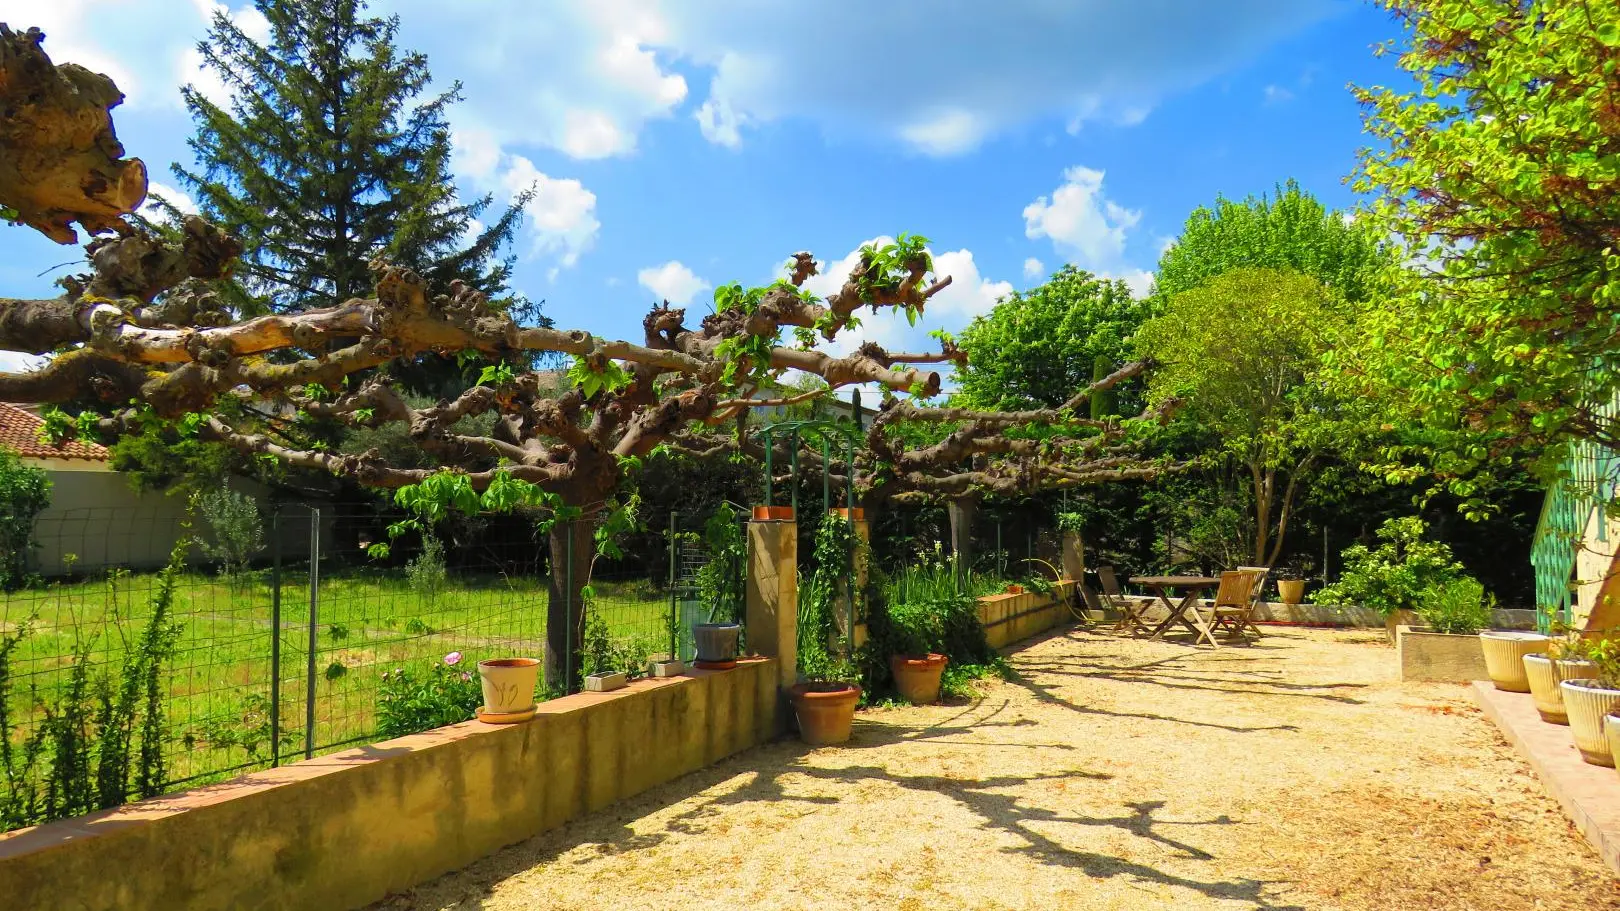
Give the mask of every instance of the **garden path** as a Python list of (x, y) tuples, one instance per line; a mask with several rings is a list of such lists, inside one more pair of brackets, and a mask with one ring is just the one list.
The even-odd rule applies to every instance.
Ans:
[(789, 740), (768, 745), (506, 850), (374, 908), (381, 909), (848, 909), (1309, 909), (1313, 911), (1620, 908), (1620, 886), (1470, 700), (1464, 686), (1399, 683), (1383, 632), (1271, 629), (1257, 645), (1215, 651), (1076, 631), (1042, 640), (1010, 656), (1013, 679), (985, 684), (979, 697), (963, 704), (863, 712), (848, 747), (811, 750)]

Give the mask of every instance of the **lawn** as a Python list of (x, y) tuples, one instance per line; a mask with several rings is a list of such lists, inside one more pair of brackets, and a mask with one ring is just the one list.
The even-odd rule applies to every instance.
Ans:
[[(308, 573), (302, 568), (281, 574), (279, 612), (279, 710), (282, 756), (303, 757), (309, 706), (313, 704), (313, 747), (319, 751), (372, 738), (379, 679), (386, 670), (440, 661), (449, 652), (461, 652), (469, 663), (496, 654), (540, 655), (545, 635), (546, 577), (452, 573), (438, 593), (412, 585), (401, 571), (361, 566), (323, 574), (312, 616)], [(174, 739), (168, 773), (174, 784), (191, 783), (269, 761), (276, 597), (269, 570), (261, 570), (236, 583), (214, 575), (186, 574), (180, 578), (172, 616), (179, 622), (178, 645), (167, 675), (169, 698), (165, 707)], [(27, 624), (28, 633), (10, 657), (10, 698), (14, 743), (22, 741), (70, 680), (76, 655), (85, 654), (93, 671), (106, 668), (114, 682), (128, 652), (151, 616), (155, 573), (116, 573), (102, 580), (60, 584), (0, 596), (0, 630), (10, 633)], [(644, 581), (596, 583), (596, 605), (616, 642), (635, 654), (668, 651), (669, 596)]]

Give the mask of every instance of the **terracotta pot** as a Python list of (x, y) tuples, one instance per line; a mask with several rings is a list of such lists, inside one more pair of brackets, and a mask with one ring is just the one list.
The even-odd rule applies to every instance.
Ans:
[(948, 660), (945, 655), (931, 653), (924, 657), (897, 655), (890, 657), (890, 666), (897, 690), (902, 698), (914, 705), (933, 704), (939, 700), (942, 674)]
[(860, 687), (853, 684), (809, 682), (797, 684), (789, 689), (789, 693), (798, 723), (801, 739), (812, 746), (830, 745), (847, 742), (851, 736), (854, 711), (861, 692)]
[(1303, 600), (1305, 585), (1305, 581), (1301, 579), (1294, 580), (1286, 579), (1279, 579), (1277, 583), (1280, 598), (1283, 603), (1290, 605), (1300, 605)]
[(1563, 680), (1589, 677), (1593, 666), (1590, 662), (1574, 659), (1562, 659), (1554, 660), (1545, 654), (1533, 653), (1524, 656), (1523, 660), (1534, 704), (1543, 720), (1549, 723), (1564, 725), (1569, 724), (1559, 685)]
[(492, 714), (511, 714), (525, 712), (535, 706), (534, 694), (541, 662), (533, 658), (503, 658), (480, 661), (478, 666), (485, 710)]
[(713, 624), (694, 624), (692, 628), (696, 649), (695, 666), (706, 669), (727, 669), (735, 667), (741, 626), (735, 623)]
[(1484, 654), (1487, 671), (1497, 689), (1512, 692), (1531, 692), (1523, 661), (1525, 654), (1546, 653), (1551, 641), (1547, 636), (1537, 633), (1514, 631), (1481, 631), (1479, 635)]
[(1414, 627), (1420, 625), (1416, 613), (1410, 610), (1399, 609), (1386, 617), (1386, 632), (1390, 645), (1397, 644), (1397, 627), (1402, 626)]
[(792, 506), (754, 506), (752, 512), (753, 521), (794, 521), (794, 511)]
[(853, 518), (849, 515), (852, 510), (845, 508), (836, 508), (829, 510), (830, 514), (839, 516), (854, 521), (865, 521), (865, 517), (864, 508), (855, 508)]
[(1024, 588), (1018, 584), (1008, 584), (1006, 587), (1005, 593), (1015, 595), (1024, 593)]
[(1615, 761), (1604, 726), (1604, 716), (1620, 706), (1620, 690), (1602, 689), (1594, 679), (1584, 678), (1564, 681), (1559, 684), (1575, 745), (1586, 762), (1602, 766), (1615, 767)]

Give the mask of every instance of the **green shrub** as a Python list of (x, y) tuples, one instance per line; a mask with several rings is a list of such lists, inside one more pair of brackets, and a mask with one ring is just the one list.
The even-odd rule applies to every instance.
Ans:
[(1345, 604), (1360, 603), (1387, 617), (1399, 610), (1420, 610), (1425, 590), (1462, 578), (1464, 568), (1452, 558), (1450, 548), (1442, 543), (1424, 540), (1425, 524), (1417, 517), (1388, 519), (1378, 530), (1379, 545), (1374, 549), (1358, 544), (1346, 549), (1342, 556), (1344, 569), (1340, 582), (1317, 591), (1313, 601), (1319, 604)]
[(1462, 576), (1453, 580), (1429, 586), (1421, 595), (1416, 612), (1423, 621), (1437, 633), (1472, 634), (1490, 626), (1495, 599), (1486, 597), (1482, 584), (1471, 577)]
[(461, 652), (452, 652), (430, 668), (399, 668), (383, 674), (379, 694), (377, 714), (379, 735), (385, 739), (421, 732), (471, 719), (482, 702), (481, 684), (475, 671), (461, 666)]
[(250, 497), (225, 488), (201, 494), (197, 502), (198, 512), (209, 529), (211, 540), (202, 540), (199, 545), (206, 557), (221, 562), (222, 572), (231, 579), (240, 579), (246, 571), (251, 560), (264, 546), (263, 526), (257, 503)]
[(446, 587), (448, 576), (442, 543), (437, 536), (424, 532), (422, 536), (422, 552), (405, 565), (405, 573), (409, 585), (431, 608)]
[(34, 548), (33, 533), (36, 517), (49, 505), (51, 483), (45, 471), (22, 463), (18, 454), (0, 447), (0, 591), (11, 591), (23, 586), (28, 578), (27, 567), (28, 555)]

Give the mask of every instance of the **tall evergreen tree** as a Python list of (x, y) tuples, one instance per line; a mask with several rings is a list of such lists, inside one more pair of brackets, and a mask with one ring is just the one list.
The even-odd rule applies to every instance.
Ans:
[(208, 216), (244, 242), (239, 306), (243, 313), (296, 310), (338, 303), (370, 292), (369, 261), (379, 256), (419, 272), (437, 289), (457, 278), (496, 299), (506, 291), (513, 259), (503, 255), (521, 220), (521, 197), (485, 226), (480, 220), (493, 197), (462, 201), (451, 179), (447, 108), (459, 98), (459, 85), (416, 104), (431, 80), (425, 55), (395, 48), (398, 18), (363, 17), (364, 0), (255, 0), (271, 28), (265, 44), (256, 41), (220, 12), (198, 49), (233, 96), (225, 108), (191, 85), (181, 91), (198, 130), (189, 143), (202, 167), (195, 171), (176, 165), (173, 170)]

